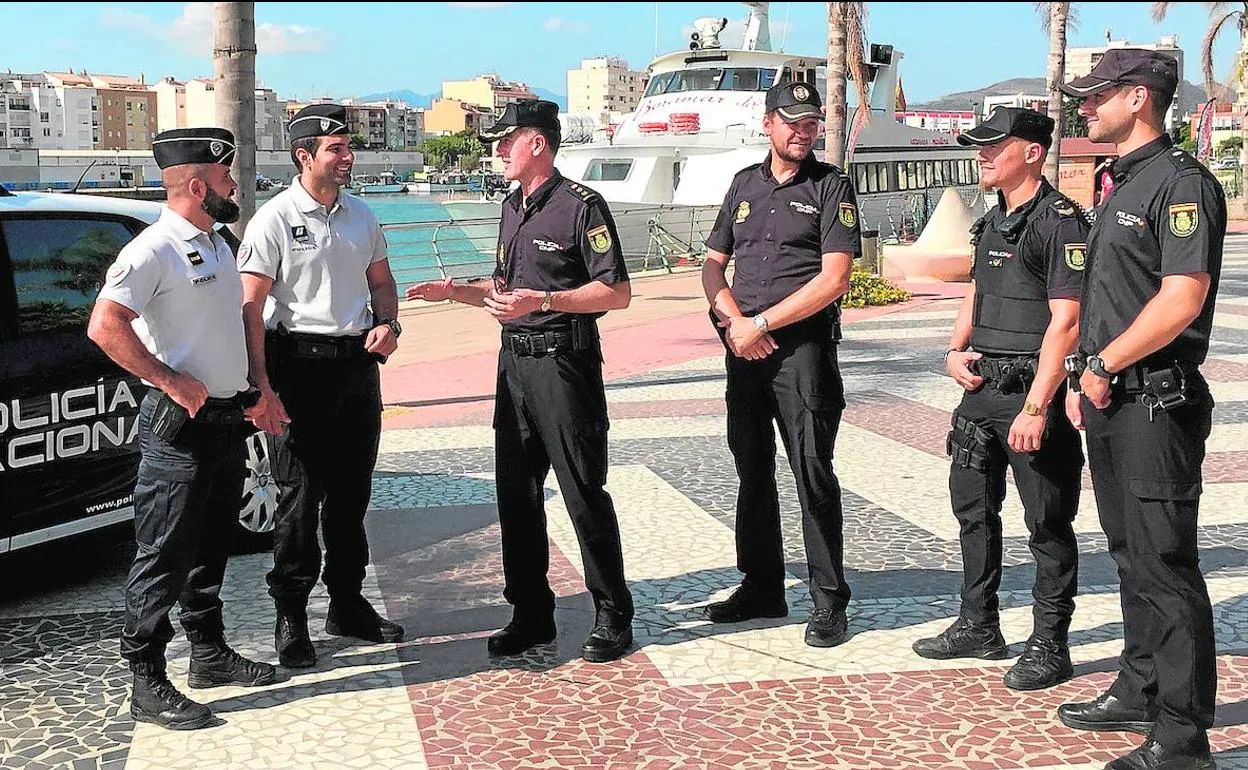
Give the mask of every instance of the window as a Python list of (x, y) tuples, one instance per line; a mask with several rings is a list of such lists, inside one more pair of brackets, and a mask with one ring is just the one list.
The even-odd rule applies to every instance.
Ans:
[(40, 122), (49, 122), (49, 112), (40, 112)]
[(623, 181), (627, 178), (633, 163), (632, 159), (593, 159), (587, 168), (582, 180), (587, 182), (596, 181)]
[(107, 269), (121, 249), (134, 236), (123, 223), (114, 221), (62, 218), (41, 218), (27, 220), (17, 219), (4, 222), (4, 236), (12, 265), (18, 306), (18, 333), (22, 335), (61, 330), (84, 330), (86, 323)]

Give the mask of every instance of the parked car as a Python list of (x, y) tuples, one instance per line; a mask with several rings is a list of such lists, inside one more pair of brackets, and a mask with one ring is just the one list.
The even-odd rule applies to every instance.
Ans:
[(1240, 164), (1238, 157), (1225, 157), (1215, 160), (1210, 165), (1211, 170), (1233, 170), (1238, 168)]
[[(160, 215), (157, 203), (90, 195), (31, 193), (9, 193), (0, 187), (0, 502), (0, 554), (116, 524), (133, 518), (132, 492), (138, 468), (137, 414), (147, 386), (109, 360), (86, 336), (86, 324), (106, 270), (122, 247)], [(269, 473), (268, 444), (262, 432), (248, 438), (247, 476), (239, 513), (238, 544), (250, 550), (270, 543), (277, 490)]]

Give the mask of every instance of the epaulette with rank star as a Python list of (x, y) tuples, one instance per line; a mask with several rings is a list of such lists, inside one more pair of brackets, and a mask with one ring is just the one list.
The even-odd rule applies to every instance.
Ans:
[(596, 192), (577, 183), (569, 181), (568, 184), (568, 188), (580, 197), (584, 202), (589, 202), (598, 196)]
[(1052, 209), (1060, 215), (1066, 217), (1078, 216), (1087, 222), (1092, 221), (1089, 212), (1076, 202), (1069, 199), (1060, 198), (1051, 205)]

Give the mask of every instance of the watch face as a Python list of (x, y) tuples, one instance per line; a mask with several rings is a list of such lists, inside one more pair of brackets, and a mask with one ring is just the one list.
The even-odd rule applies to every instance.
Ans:
[(396, 320), (389, 323), (396, 337), (402, 333), (402, 328), (399, 322)]

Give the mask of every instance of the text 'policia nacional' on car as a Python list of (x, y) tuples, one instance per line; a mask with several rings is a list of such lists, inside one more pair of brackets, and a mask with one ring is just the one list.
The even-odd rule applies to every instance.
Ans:
[[(158, 203), (76, 194), (9, 193), (0, 187), (0, 501), (0, 554), (101, 528), (133, 518), (132, 495), (139, 463), (137, 412), (147, 386), (109, 360), (86, 336), (87, 321), (107, 270), (123, 246), (160, 216)], [(240, 546), (250, 550), (270, 542), (278, 489), (271, 479), (264, 433), (248, 437), (247, 477), (239, 513)]]

